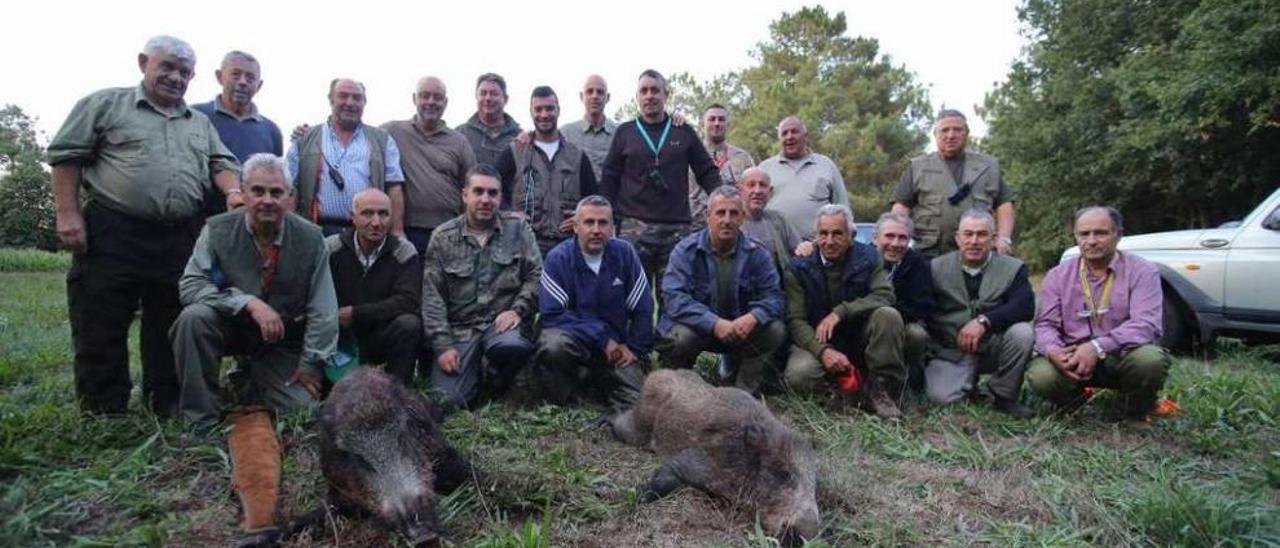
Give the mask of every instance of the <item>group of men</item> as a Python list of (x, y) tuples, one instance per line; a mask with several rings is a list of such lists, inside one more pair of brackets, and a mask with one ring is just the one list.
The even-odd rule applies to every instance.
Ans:
[[(436, 76), (419, 78), (412, 95), (414, 116), (375, 127), (362, 122), (367, 90), (356, 80), (337, 78), (329, 85), (330, 118), (297, 131), (286, 153), (280, 131), (252, 102), (262, 85), (260, 64), (247, 52), (229, 52), (215, 73), (223, 91), (209, 103), (188, 107), (183, 99), (196, 56), (186, 42), (162, 35), (149, 41), (137, 58), (144, 79), (137, 87), (97, 91), (79, 102), (49, 146), (59, 237), (75, 254), (67, 282), (78, 401), (89, 414), (123, 413), (130, 394), (126, 338), (133, 315), (141, 305), (142, 394), (157, 415), (178, 414), (205, 432), (225, 419), (247, 534), (272, 532), (280, 456), (269, 414), (312, 403), (353, 364), (380, 364), (407, 384), (420, 372), (448, 410), (474, 406), (506, 392), (527, 364), (542, 396), (561, 404), (592, 398), (618, 411), (634, 404), (654, 353), (663, 367), (691, 367), (703, 352), (718, 354), (716, 376), (753, 394), (774, 389), (806, 390), (829, 382), (859, 393), (873, 413), (892, 420), (907, 386), (942, 404), (986, 395), (996, 409), (1022, 418), (1033, 414), (1021, 401), (1022, 382), (1066, 410), (1082, 404), (1086, 385), (1118, 388), (1131, 417), (1151, 411), (1170, 359), (1155, 343), (1161, 330), (1160, 280), (1152, 264), (1115, 250), (1124, 227), (1119, 212), (1100, 206), (1080, 210), (1073, 229), (1083, 255), (1048, 272), (1038, 311), (1026, 266), (1013, 256), (1014, 200), (994, 158), (965, 150), (969, 129), (962, 113), (944, 109), (935, 121), (936, 152), (913, 159), (894, 192), (892, 210), (877, 219), (872, 244), (859, 243), (845, 183), (832, 159), (810, 150), (805, 122), (790, 115), (777, 125), (780, 153), (756, 165), (749, 153), (728, 143), (729, 109), (711, 104), (701, 118), (702, 135), (667, 111), (668, 83), (658, 71), (645, 70), (637, 80), (638, 118), (615, 125), (603, 112), (611, 97), (603, 77), (591, 75), (580, 92), (585, 118), (560, 128), (558, 95), (539, 85), (529, 100), (534, 129), (525, 133), (506, 111), (507, 84), (499, 74), (481, 74), (475, 85), (477, 112), (455, 130), (443, 123), (448, 89)], [(222, 357), (237, 357), (223, 385)]]

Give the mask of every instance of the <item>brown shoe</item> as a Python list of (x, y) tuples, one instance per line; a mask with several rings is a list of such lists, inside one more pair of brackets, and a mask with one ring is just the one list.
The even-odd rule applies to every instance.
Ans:
[(894, 421), (901, 419), (901, 412), (893, 399), (886, 390), (884, 383), (874, 379), (869, 383), (868, 390), (868, 397), (871, 408), (874, 414), (882, 419)]

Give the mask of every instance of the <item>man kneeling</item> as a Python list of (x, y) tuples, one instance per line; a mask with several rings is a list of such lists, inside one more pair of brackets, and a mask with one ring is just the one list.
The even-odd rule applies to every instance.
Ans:
[(540, 292), (540, 313), (541, 331), (535, 363), (547, 399), (558, 404), (572, 403), (586, 392), (607, 403), (615, 413), (631, 407), (639, 396), (647, 368), (653, 333), (653, 298), (638, 254), (627, 241), (613, 237), (612, 207), (605, 197), (593, 195), (580, 200), (575, 211), (574, 238), (560, 243), (550, 250), (545, 259)]
[[(828, 204), (818, 210), (816, 229), (818, 253), (794, 259), (789, 263), (792, 275), (787, 279), (788, 323), (793, 342), (785, 371), (786, 383), (794, 390), (808, 389), (827, 375), (855, 374), (851, 369), (857, 368), (869, 374), (866, 391), (876, 416), (889, 419), (899, 418), (900, 413), (895, 401), (905, 383), (906, 373), (902, 355), (904, 326), (901, 315), (893, 308), (894, 291), (884, 272), (879, 256), (871, 246), (854, 241), (854, 224), (852, 211), (846, 205)], [(850, 357), (866, 364), (860, 367)]]
[(1171, 361), (1169, 355), (1156, 344), (1162, 329), (1162, 288), (1158, 270), (1153, 264), (1137, 256), (1118, 252), (1117, 245), (1123, 232), (1122, 217), (1118, 211), (1109, 207), (1087, 207), (1075, 213), (1074, 232), (1081, 256), (1051, 269), (1045, 277), (1040, 298), (1040, 312), (1036, 321), (1036, 351), (1042, 356), (1034, 360), (1027, 375), (1031, 389), (1065, 410), (1074, 410), (1085, 401), (1083, 388), (1092, 386), (1119, 389), (1123, 414), (1132, 419), (1143, 419), (1154, 407)]
[(179, 378), (179, 405), (183, 418), (207, 433), (217, 425), (221, 407), (216, 397), (220, 365), (223, 355), (247, 356), (248, 370), (232, 380), (233, 409), (226, 416), (231, 425), (228, 440), (233, 468), (233, 485), (242, 502), (246, 534), (273, 536), (280, 471), (280, 451), (269, 413), (282, 413), (309, 404), (319, 393), (324, 363), (335, 348), (338, 330), (337, 307), (321, 229), (281, 207), (290, 195), (283, 160), (270, 154), (256, 154), (244, 163), (242, 185), (245, 207), (209, 218), (179, 283), (181, 301), (185, 306), (171, 330)]

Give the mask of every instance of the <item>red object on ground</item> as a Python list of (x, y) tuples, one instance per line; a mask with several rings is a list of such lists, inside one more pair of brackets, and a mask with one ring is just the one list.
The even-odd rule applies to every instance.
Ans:
[(846, 393), (855, 393), (859, 391), (862, 382), (861, 375), (855, 367), (852, 367), (837, 378), (837, 383), (840, 389)]
[(1172, 417), (1181, 414), (1181, 407), (1177, 402), (1166, 399), (1161, 399), (1158, 402), (1154, 410), (1150, 413), (1152, 416), (1164, 418)]

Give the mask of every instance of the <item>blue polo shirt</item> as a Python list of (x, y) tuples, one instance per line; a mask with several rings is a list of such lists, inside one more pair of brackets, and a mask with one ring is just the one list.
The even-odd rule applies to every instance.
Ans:
[(244, 120), (240, 120), (222, 107), (220, 96), (215, 96), (214, 101), (193, 105), (192, 108), (203, 113), (210, 119), (217, 131), (222, 142), (237, 158), (242, 163), (255, 153), (265, 152), (283, 156), (283, 144), (281, 131), (274, 122), (258, 113), (256, 107)]

